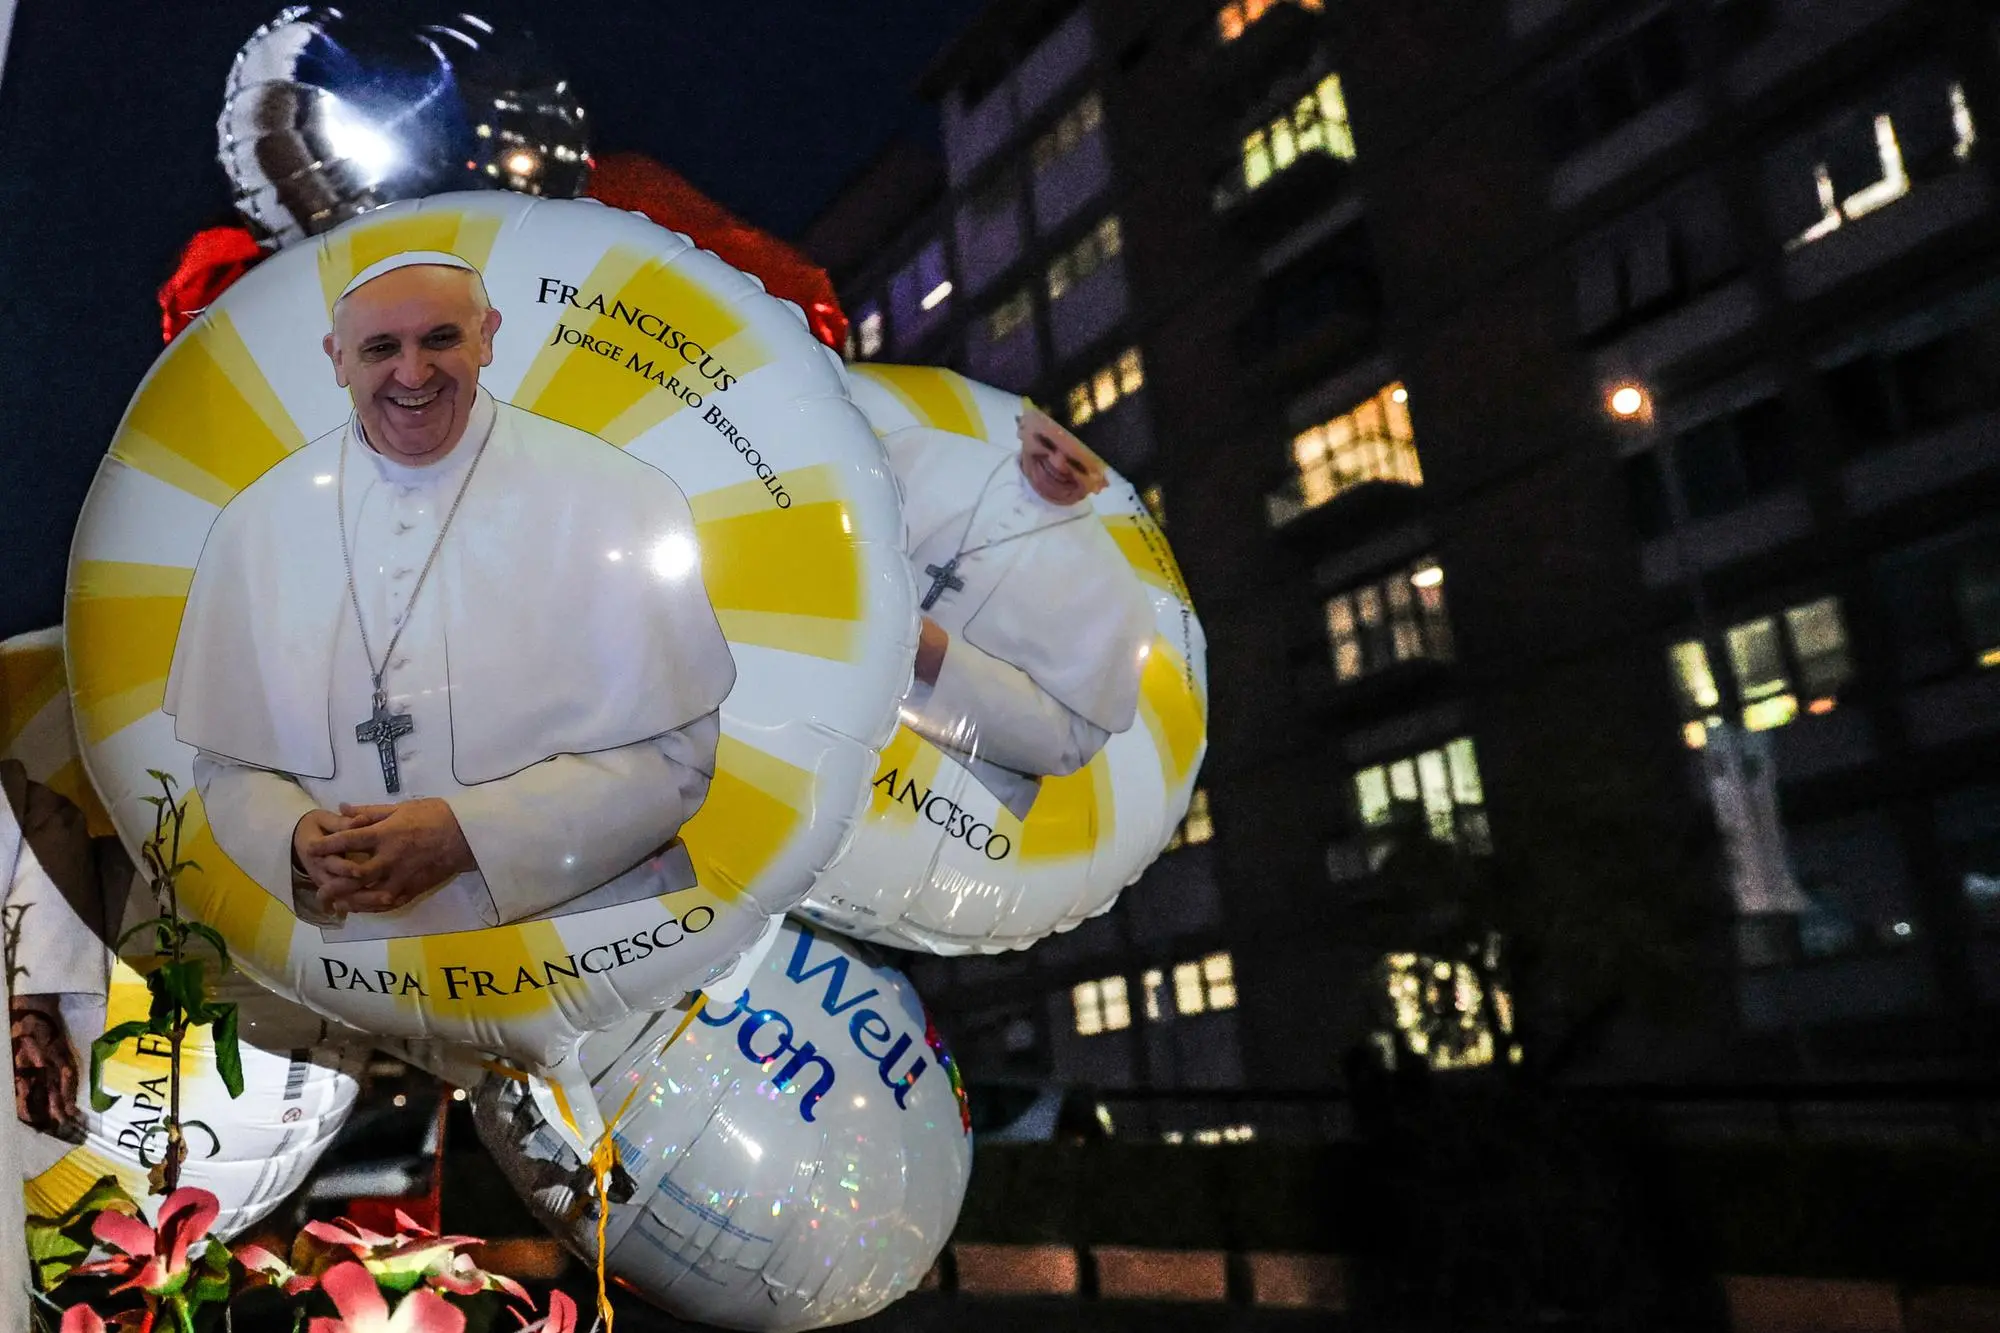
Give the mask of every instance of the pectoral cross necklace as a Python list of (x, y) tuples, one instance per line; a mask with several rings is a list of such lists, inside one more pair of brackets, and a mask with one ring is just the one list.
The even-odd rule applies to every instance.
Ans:
[(370, 669), (373, 687), (371, 716), (355, 726), (356, 743), (376, 747), (386, 792), (393, 795), (401, 790), (399, 763), (395, 747), (397, 739), (412, 733), (415, 725), (409, 713), (391, 713), (384, 682), (395, 648), (411, 617), (415, 605), (490, 439), (481, 442), (454, 498), (383, 655), (379, 667), (372, 652), (358, 596), (345, 517), (345, 468), (348, 446), (343, 439), (336, 485), (338, 518), (346, 582), (364, 654)]
[(1014, 461), (1018, 467), (1018, 455), (1013, 455), (997, 465), (983, 486), (963, 529), (956, 553), (943, 563), (926, 565), (923, 572), (931, 577), (932, 584), (920, 603), (920, 611), (930, 611), (945, 590), (962, 591), (966, 582), (956, 575), (962, 561), (969, 556), (1093, 516), (1087, 505), (1083, 512), (1048, 524), (1041, 525), (970, 548), (966, 546), (981, 508), (1002, 468)]

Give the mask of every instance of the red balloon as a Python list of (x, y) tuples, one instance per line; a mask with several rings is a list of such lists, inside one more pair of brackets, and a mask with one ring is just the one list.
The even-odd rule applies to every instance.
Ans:
[(587, 194), (609, 205), (642, 213), (656, 223), (682, 233), (732, 265), (759, 278), (770, 294), (795, 303), (804, 311), (815, 337), (837, 351), (844, 346), (849, 323), (826, 273), (793, 246), (738, 219), (671, 169), (639, 153), (614, 153), (596, 160)]
[(158, 289), (157, 298), (161, 314), (163, 341), (169, 342), (225, 290), (267, 255), (247, 228), (227, 224), (198, 231), (184, 247), (174, 274)]

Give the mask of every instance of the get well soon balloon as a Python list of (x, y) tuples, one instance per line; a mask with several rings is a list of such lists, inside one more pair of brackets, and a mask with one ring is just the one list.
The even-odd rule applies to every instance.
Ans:
[[(295, 1189), (331, 1143), (358, 1096), (357, 1074), (367, 1051), (318, 1016), (233, 976), (220, 997), (239, 1006), (244, 1091), (232, 1099), (216, 1071), (208, 1030), (199, 1028), (182, 1052), (182, 1117), (208, 1126), (191, 1130), (183, 1182), (215, 1192), (222, 1207), (214, 1231), (225, 1238), (255, 1223)], [(95, 1111), (87, 1095), (78, 1097), (85, 1140), (77, 1145), (24, 1129), (19, 1140), (28, 1212), (43, 1216), (62, 1216), (97, 1180), (110, 1175), (151, 1210), (161, 1201), (148, 1195), (148, 1169), (163, 1149), (161, 1121), (169, 1096), (170, 1053), (161, 1042), (146, 1038), (125, 1041), (105, 1061), (102, 1086), (118, 1099), (105, 1111)], [(0, 642), (0, 758), (19, 760), (32, 778), (80, 805), (94, 833), (109, 834), (109, 822), (83, 776), (66, 696), (60, 632), (44, 631)], [(109, 1025), (145, 1017), (151, 1000), (143, 977), (123, 959), (110, 959), (108, 996), (77, 993), (62, 996), (63, 1017), (86, 1070), (89, 1042)], [(125, 903), (122, 933), (152, 911), (145, 889), (135, 886)], [(129, 947), (143, 952), (152, 942), (144, 933)]]
[(726, 967), (771, 915), (795, 903), (847, 834), (909, 670), (912, 593), (898, 547), (894, 481), (831, 353), (814, 340), (798, 311), (677, 235), (595, 203), (479, 193), (438, 196), (376, 211), (261, 263), (170, 345), (137, 392), (89, 495), (73, 549), (66, 627), (71, 684), (87, 769), (129, 846), (150, 830), (148, 769), (172, 773), (192, 795), (183, 906), (227, 936), (241, 966), (273, 990), (367, 1033), (455, 1041), (549, 1068), (586, 1032), (667, 1003)]
[(1134, 490), (1066, 429), (1022, 399), (937, 368), (853, 366), (852, 394), (882, 439), (905, 496), (907, 557), (921, 597), (922, 632), (899, 729), (873, 776), (868, 810), (848, 854), (817, 883), (803, 910), (814, 920), (857, 937), (944, 953), (1020, 948), (1105, 910), (1157, 854), (1186, 810), (1206, 740), (1205, 640), (1166, 540)]
[[(956, 1221), (971, 1167), (969, 1120), (957, 1076), (908, 980), (842, 941), (788, 920), (745, 981), (707, 997), (677, 1040), (666, 1041), (685, 1016), (673, 1010), (589, 1038), (582, 1055), (632, 1189), (628, 1201), (612, 1205), (606, 1228), (607, 1270), (619, 1283), (682, 1319), (771, 1333), (843, 1323), (875, 1313), (913, 1288), (935, 1260)], [(547, 1101), (529, 1084), (495, 1075), (474, 1093), (474, 1110), (483, 1143), (536, 1214), (580, 1256), (596, 1259), (596, 1221), (588, 1173), (549, 1126)]]

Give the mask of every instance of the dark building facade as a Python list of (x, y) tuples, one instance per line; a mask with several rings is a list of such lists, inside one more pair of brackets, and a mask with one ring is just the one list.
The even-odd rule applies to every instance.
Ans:
[[(1148, 495), (1174, 543), (1208, 630), (1212, 749), (1183, 835), (1111, 913), (1022, 954), (917, 965), (972, 1074), (1151, 1092), (1146, 1131), (1212, 1137), (1298, 1128), (1315, 1116), (1276, 1094), (1340, 1087), (1358, 1060), (1447, 1068), (1550, 1059), (1572, 1077), (1649, 1080), (1987, 1072), (2000, 993), (2000, 266), (1989, 124), (2000, 135), (2000, 43), (1991, 14), (1969, 0), (1689, 0), (1666, 4), (1517, 0), (1507, 5), (1093, 0), (1081, 5), (994, 5), (931, 71), (942, 149), (892, 148), (806, 237), (840, 284), (860, 358), (949, 365), (1047, 404)], [(1249, 1088), (1275, 1095), (1225, 1112), (1197, 1092)]]

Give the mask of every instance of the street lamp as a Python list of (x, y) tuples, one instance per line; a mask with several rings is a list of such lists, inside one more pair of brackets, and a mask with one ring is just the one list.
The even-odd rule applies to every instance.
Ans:
[(1616, 417), (1629, 420), (1645, 414), (1649, 406), (1649, 397), (1643, 386), (1629, 381), (1615, 386), (1607, 395), (1607, 405), (1611, 413)]

